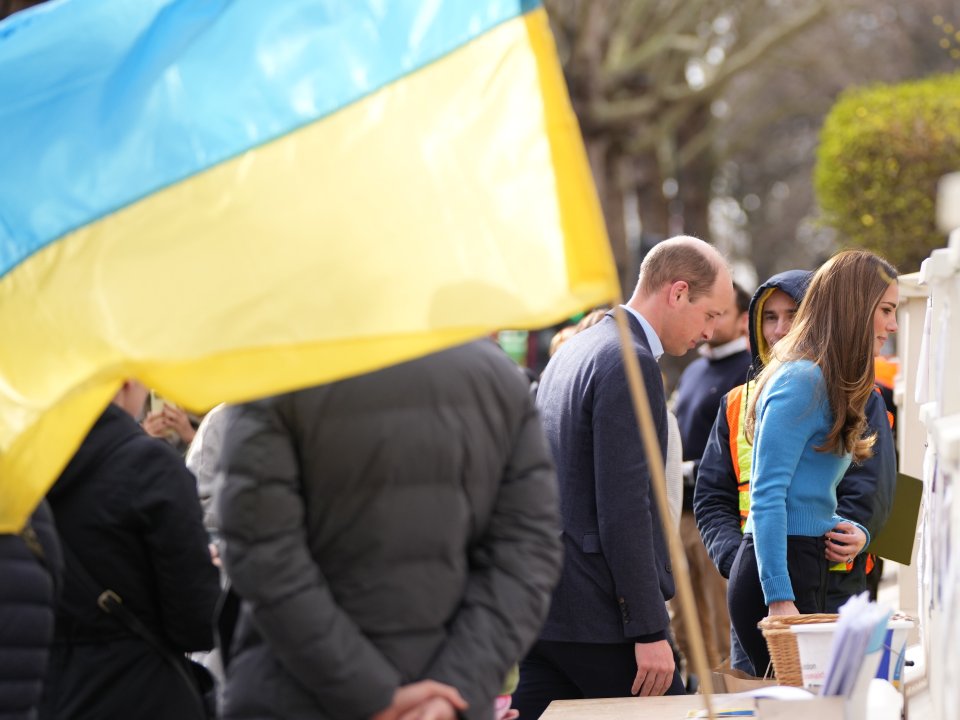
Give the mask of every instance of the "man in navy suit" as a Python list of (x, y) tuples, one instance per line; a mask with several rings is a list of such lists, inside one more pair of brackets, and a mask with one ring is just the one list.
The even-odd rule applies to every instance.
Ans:
[[(539, 385), (537, 403), (557, 466), (561, 503), (564, 562), (561, 579), (553, 595), (550, 613), (537, 642), (522, 662), (520, 682), (512, 703), (522, 718), (536, 719), (552, 700), (684, 693), (667, 638), (669, 620), (665, 602), (675, 594), (671, 568), (626, 378), (616, 322), (611, 312), (594, 326), (568, 339), (546, 367)], [(682, 235), (659, 243), (645, 256), (633, 295), (626, 304), (634, 352), (638, 357), (660, 443), (661, 455), (666, 456), (667, 428), (665, 394), (657, 361), (663, 352), (679, 356), (711, 337), (717, 318), (732, 304), (733, 284), (725, 260), (710, 244)]]

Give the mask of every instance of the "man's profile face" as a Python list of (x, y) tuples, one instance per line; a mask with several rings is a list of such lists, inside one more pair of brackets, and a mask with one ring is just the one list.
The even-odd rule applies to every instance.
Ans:
[(665, 352), (677, 356), (681, 356), (701, 342), (710, 340), (713, 335), (718, 319), (735, 301), (731, 278), (726, 269), (720, 269), (709, 293), (700, 296), (694, 302), (690, 302), (688, 289), (683, 291), (680, 298), (671, 307), (671, 317), (662, 341)]
[(788, 333), (792, 325), (798, 306), (797, 302), (789, 295), (782, 290), (776, 289), (767, 299), (764, 303), (761, 312), (761, 333), (767, 343), (768, 347), (771, 347)]

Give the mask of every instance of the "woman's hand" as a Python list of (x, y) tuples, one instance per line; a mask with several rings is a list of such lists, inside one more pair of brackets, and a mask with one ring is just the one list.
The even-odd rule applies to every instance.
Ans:
[(775, 601), (768, 606), (768, 617), (778, 615), (795, 615), (800, 614), (794, 602), (792, 601)]
[(163, 438), (166, 434), (168, 430), (168, 423), (160, 411), (148, 413), (142, 423), (142, 427), (147, 434), (153, 437), (159, 438)]
[(847, 521), (839, 524), (824, 536), (827, 540), (825, 554), (826, 559), (832, 563), (851, 562), (863, 549), (866, 543), (866, 536), (860, 528)]
[(164, 404), (162, 414), (167, 426), (179, 436), (183, 442), (189, 445), (192, 441), (195, 435), (195, 431), (190, 422), (187, 413), (180, 407), (168, 404)]
[(194, 438), (196, 432), (192, 426), (186, 411), (170, 404), (164, 404), (162, 410), (148, 413), (142, 424), (144, 430), (153, 437), (164, 438), (172, 433), (179, 437), (188, 446)]

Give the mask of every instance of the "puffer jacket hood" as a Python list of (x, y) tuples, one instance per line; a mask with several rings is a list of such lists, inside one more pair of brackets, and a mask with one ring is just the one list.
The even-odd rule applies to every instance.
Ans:
[(72, 492), (75, 485), (84, 482), (86, 478), (113, 449), (128, 441), (130, 437), (143, 434), (136, 421), (120, 407), (111, 402), (96, 421), (87, 436), (49, 492), (49, 497), (56, 502), (64, 494)]
[(748, 330), (752, 357), (751, 376), (756, 376), (763, 368), (770, 357), (770, 349), (761, 332), (763, 307), (766, 301), (775, 290), (781, 290), (790, 296), (799, 304), (803, 298), (814, 273), (810, 271), (800, 270), (789, 270), (774, 275), (759, 287), (752, 298), (749, 308)]

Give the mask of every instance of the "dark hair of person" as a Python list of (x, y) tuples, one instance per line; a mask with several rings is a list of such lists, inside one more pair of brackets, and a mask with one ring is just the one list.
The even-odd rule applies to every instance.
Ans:
[(736, 303), (739, 316), (749, 311), (749, 306), (752, 298), (750, 294), (735, 281), (733, 285), (736, 297)]

